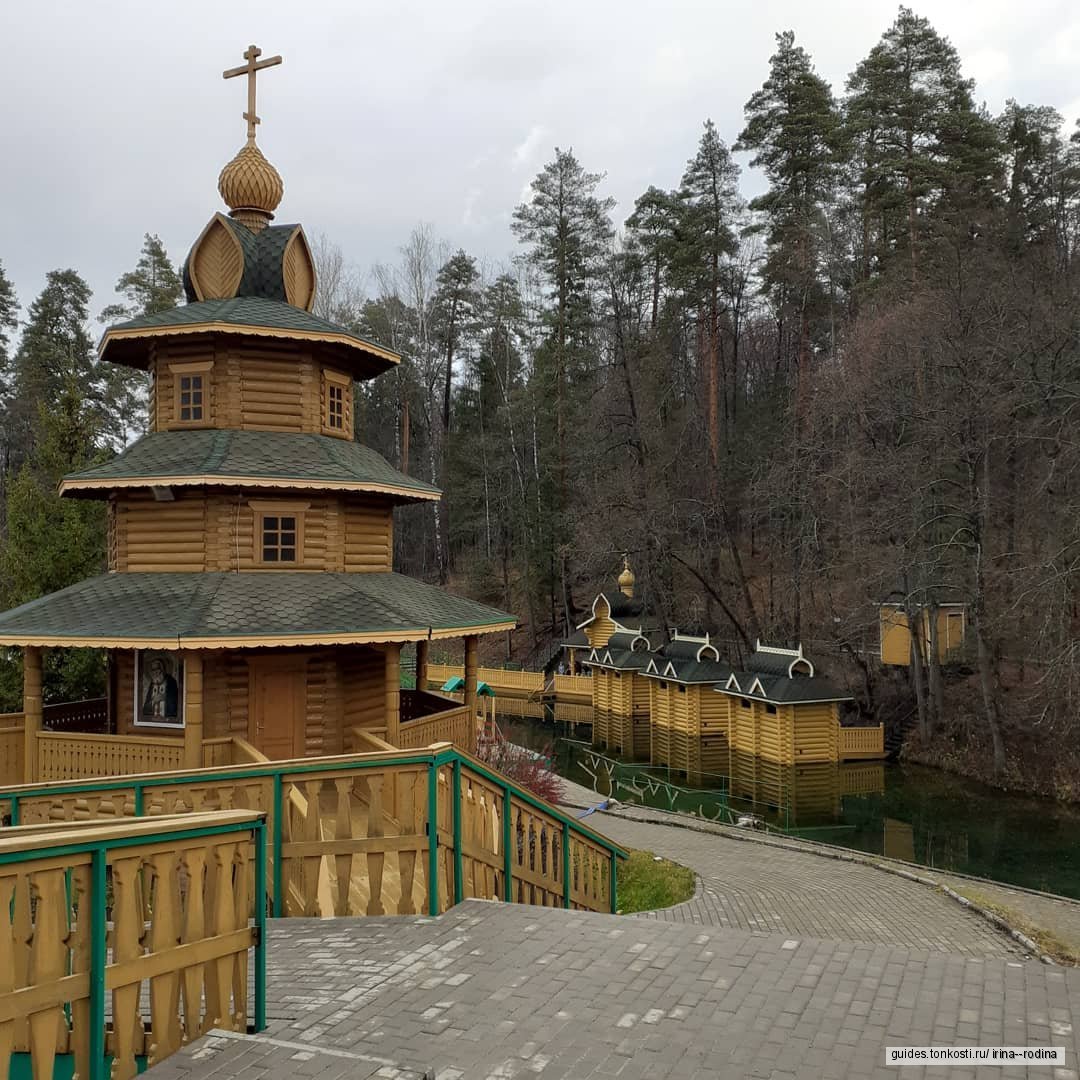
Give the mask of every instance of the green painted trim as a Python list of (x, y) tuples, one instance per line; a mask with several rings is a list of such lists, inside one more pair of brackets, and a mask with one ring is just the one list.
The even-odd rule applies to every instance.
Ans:
[(432, 762), (428, 767), (428, 900), (429, 914), (436, 917), (439, 913), (438, 852), (438, 766)]
[(105, 1030), (106, 1024), (105, 1005), (106, 939), (107, 930), (106, 917), (106, 854), (104, 846), (98, 846), (92, 853), (90, 896), (90, 990), (89, 1013), (89, 1064), (90, 1080), (106, 1080), (110, 1070), (106, 1070), (105, 1049)]
[[(0, 853), (0, 865), (28, 862), (45, 857), (51, 858), (123, 848), (172, 840), (187, 840), (250, 830), (254, 823), (247, 821), (195, 828), (179, 828), (158, 833), (152, 833), (131, 837), (119, 837), (111, 840), (69, 844), (60, 846), (31, 849), (17, 852)], [(62, 828), (65, 823), (58, 823), (58, 827)]]
[(267, 928), (266, 921), (267, 899), (267, 844), (265, 819), (257, 823), (255, 833), (255, 902), (254, 921), (256, 936), (254, 963), (254, 1025), (256, 1033), (263, 1031), (267, 1025)]
[(461, 810), (462, 812), (462, 790), (461, 759), (456, 757), (453, 763), (453, 796), (452, 807), (453, 829), (454, 859), (454, 904), (462, 903), (463, 897), (463, 863)]
[(563, 905), (568, 911), (571, 907), (571, 871), (570, 848), (570, 830), (569, 821), (564, 818), (562, 837), (562, 862), (563, 884)]
[(504, 898), (506, 902), (513, 902), (513, 887), (512, 830), (512, 790), (510, 786), (504, 783), (503, 823), (504, 872)]
[[(573, 819), (519, 787), (514, 786), (514, 796), (538, 811), (568, 822), (573, 831), (603, 847), (611, 853), (621, 858), (628, 858), (628, 853), (609, 839), (579, 824)], [(467, 766), (497, 787), (506, 787), (506, 779), (479, 763), (469, 760)]]
[(12, 826), (18, 826), (20, 822), (20, 807), (18, 795), (11, 795), (9, 798), (10, 803), (11, 823)]
[(283, 810), (283, 785), (280, 773), (274, 773), (273, 780), (272, 807), (273, 811), (272, 836), (273, 880), (273, 917), (280, 918), (283, 912), (283, 868), (282, 864), (283, 830), (282, 814)]
[[(199, 770), (179, 778), (173, 773), (141, 778), (137, 781), (120, 779), (106, 782), (77, 782), (15, 793), (0, 792), (0, 798), (45, 797), (127, 789), (140, 787), (173, 786), (191, 783), (214, 783), (237, 778), (263, 778), (297, 772), (312, 773), (427, 763), (434, 761), (434, 755), (422, 751), (409, 755), (372, 761), (361, 760), (344, 763), (322, 762), (303, 766), (299, 769), (269, 766), (255, 769), (237, 766), (235, 772), (214, 772)], [(450, 755), (444, 760), (453, 760)]]
[(134, 784), (134, 816), (139, 817), (144, 816), (144, 790), (142, 784)]

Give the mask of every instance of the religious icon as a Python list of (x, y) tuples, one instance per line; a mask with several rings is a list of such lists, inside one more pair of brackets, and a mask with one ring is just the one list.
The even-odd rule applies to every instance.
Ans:
[(183, 662), (178, 654), (160, 651), (136, 652), (136, 669), (135, 726), (179, 728), (184, 727), (183, 712)]

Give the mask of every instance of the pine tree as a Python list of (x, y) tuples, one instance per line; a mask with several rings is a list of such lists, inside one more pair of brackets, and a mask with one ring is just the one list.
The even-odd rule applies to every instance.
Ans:
[(11, 333), (16, 329), (18, 321), (18, 301), (12, 284), (0, 263), (0, 423), (0, 487), (0, 494), (3, 490), (5, 476), (8, 466), (11, 437), (11, 418), (8, 414), (11, 373), (9, 369), (9, 355), (8, 351)]
[(548, 497), (550, 533), (544, 538), (552, 622), (557, 622), (557, 608), (562, 607), (563, 623), (569, 625), (569, 600), (565, 545), (568, 530), (569, 472), (567, 431), (572, 427), (570, 388), (588, 381), (596, 363), (596, 291), (602, 260), (608, 249), (613, 231), (609, 215), (615, 200), (594, 194), (604, 175), (586, 172), (572, 152), (556, 148), (556, 156), (531, 183), (531, 199), (514, 210), (512, 228), (519, 241), (528, 246), (527, 261), (540, 273), (551, 304), (543, 313), (546, 337), (535, 359), (540, 378), (537, 407), (550, 408), (554, 415), (555, 449), (554, 483)]
[[(99, 320), (104, 323), (112, 323), (168, 310), (178, 305), (183, 298), (183, 283), (158, 236), (147, 233), (135, 268), (123, 274), (117, 283), (115, 291), (124, 295), (126, 302), (109, 305), (100, 313)], [(118, 449), (128, 442), (132, 434), (145, 430), (148, 380), (143, 372), (112, 364), (103, 374), (111, 421), (109, 434)]]
[[(8, 487), (6, 498), (7, 538), (0, 552), (0, 608), (11, 607), (76, 583), (105, 570), (105, 507), (97, 501), (59, 498), (56, 487), (65, 474), (101, 461), (99, 412), (83, 394), (78, 377), (70, 371), (61, 376), (54, 398), (38, 407), (33, 448)], [(49, 650), (46, 665), (46, 697), (58, 702), (100, 696), (104, 690), (103, 655), (93, 650)], [(0, 687), (14, 687), (14, 657), (4, 659)]]
[(754, 93), (745, 106), (746, 123), (735, 149), (755, 152), (750, 164), (763, 170), (769, 182), (769, 191), (751, 201), (750, 208), (763, 214), (769, 249), (762, 274), (765, 285), (773, 294), (783, 322), (798, 326), (798, 370), (800, 377), (807, 371), (813, 341), (830, 327), (829, 254), (829, 217), (836, 190), (838, 157), (841, 150), (841, 119), (828, 83), (815, 73), (808, 53), (795, 43), (793, 31), (776, 34), (777, 49), (770, 61), (770, 73), (761, 89)]
[(136, 268), (123, 274), (117, 283), (115, 291), (124, 295), (126, 303), (109, 305), (101, 312), (100, 321), (109, 323), (165, 311), (177, 306), (183, 298), (183, 283), (176, 269), (172, 264), (161, 240), (157, 235), (146, 233)]
[(635, 202), (634, 210), (625, 223), (630, 235), (630, 248), (648, 269), (651, 285), (650, 328), (656, 330), (660, 315), (662, 285), (667, 279), (678, 242), (680, 211), (678, 193), (666, 192), (651, 185)]
[(895, 259), (903, 259), (910, 285), (917, 277), (920, 255), (938, 219), (953, 211), (965, 214), (994, 188), (999, 170), (998, 144), (992, 121), (973, 106), (973, 82), (962, 76), (959, 57), (953, 45), (935, 31), (928, 21), (902, 6), (895, 22), (849, 78), (846, 105), (847, 128), (859, 161), (863, 230), (863, 278), (888, 269)]
[(706, 414), (710, 461), (714, 474), (719, 465), (720, 447), (719, 405), (722, 400), (727, 408), (729, 388), (727, 367), (721, 373), (721, 297), (724, 261), (735, 252), (737, 245), (734, 224), (742, 208), (738, 187), (739, 170), (711, 119), (705, 123), (697, 154), (688, 161), (679, 190), (679, 223), (680, 243), (675, 254), (675, 273), (692, 303), (698, 305), (698, 326), (704, 330), (706, 385)]
[(444, 362), (438, 443), (434, 448), (440, 467), (439, 481), (444, 494), (434, 511), (442, 516), (435, 529), (439, 547), (436, 553), (439, 582), (445, 585), (449, 577), (451, 555), (449, 505), (445, 479), (446, 462), (450, 447), (451, 407), (455, 363), (464, 337), (474, 325), (479, 297), (478, 287), (479, 275), (475, 259), (460, 249), (439, 269), (432, 304), (433, 332)]
[(86, 326), (91, 291), (83, 279), (73, 270), (54, 270), (48, 274), (46, 287), (30, 307), (29, 318), (11, 366), (10, 403), (7, 416), (10, 445), (10, 467), (17, 469), (34, 446), (43, 410), (53, 407), (70, 381), (82, 388), (89, 408), (101, 416), (102, 400), (101, 383)]

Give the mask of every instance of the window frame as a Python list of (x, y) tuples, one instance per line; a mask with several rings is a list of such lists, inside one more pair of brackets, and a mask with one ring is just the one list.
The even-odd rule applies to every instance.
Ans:
[[(348, 375), (325, 367), (322, 372), (322, 386), (320, 398), (321, 430), (323, 434), (352, 440), (353, 435), (352, 428), (353, 422), (352, 379)], [(331, 426), (330, 420), (331, 387), (340, 388), (342, 396), (342, 427)]]
[[(210, 374), (214, 364), (213, 360), (206, 361), (174, 362), (167, 364), (173, 380), (173, 411), (171, 427), (194, 428), (212, 426), (212, 381)], [(202, 396), (201, 405), (202, 415), (197, 419), (181, 419), (181, 379), (186, 376), (200, 376), (202, 380), (201, 392)]]
[[(267, 500), (253, 500), (248, 503), (253, 512), (253, 565), (262, 569), (282, 569), (286, 570), (301, 569), (305, 566), (304, 536), (305, 514), (310, 508), (310, 502), (277, 501)], [(265, 530), (264, 520), (269, 517), (295, 517), (296, 549), (296, 559), (292, 561), (270, 560), (266, 559), (263, 539)]]

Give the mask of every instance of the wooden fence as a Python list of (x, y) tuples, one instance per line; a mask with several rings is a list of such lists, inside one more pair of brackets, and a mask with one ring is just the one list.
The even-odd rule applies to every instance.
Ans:
[[(74, 1074), (90, 1080), (127, 1080), (213, 1027), (236, 1030), (265, 1028), (265, 831), (262, 816), (248, 811), (136, 821), (51, 824), (0, 829), (0, 1076), (31, 1074), (41, 1078)], [(249, 1017), (248, 986), (249, 950), (255, 948), (254, 1015)], [(107, 1020), (106, 995), (111, 994), (111, 1011)]]
[(874, 726), (852, 727), (839, 726), (839, 760), (850, 760), (864, 758), (881, 758), (885, 756), (884, 737), (884, 724)]
[[(488, 683), (498, 696), (503, 695), (519, 697), (542, 696), (545, 684), (545, 678), (542, 672), (480, 667), (478, 671), (478, 680)], [(437, 687), (444, 685), (449, 678), (462, 677), (465, 671), (461, 665), (451, 665), (430, 663), (428, 667), (428, 683)]]
[(615, 859), (626, 854), (611, 841), (447, 743), (420, 750), (389, 750), (336, 757), (276, 761), (62, 784), (41, 783), (0, 791), (0, 814), (17, 823), (248, 809), (265, 812), (270, 836), (267, 862), (275, 915), (437, 914), (467, 896), (613, 912), (616, 908)]
[(468, 710), (463, 704), (455, 707), (407, 721), (403, 718), (399, 726), (398, 743), (401, 749), (412, 749), (426, 747), (439, 742), (451, 743), (460, 749), (468, 751), (472, 734)]

